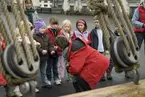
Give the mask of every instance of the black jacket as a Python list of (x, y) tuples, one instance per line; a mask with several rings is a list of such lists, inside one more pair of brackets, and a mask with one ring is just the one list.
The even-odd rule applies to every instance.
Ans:
[[(96, 27), (91, 31), (90, 35), (91, 39), (91, 43), (90, 46), (95, 49), (98, 50), (99, 41), (97, 32), (97, 28)], [(104, 35), (103, 38), (103, 42), (104, 50), (106, 50), (106, 46), (104, 38)]]

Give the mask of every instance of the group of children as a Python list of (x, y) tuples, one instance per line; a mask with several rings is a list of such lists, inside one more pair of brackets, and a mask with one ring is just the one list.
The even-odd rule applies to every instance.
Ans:
[[(34, 24), (35, 29), (33, 37), (35, 38), (33, 39), (40, 43), (41, 46), (37, 48), (40, 56), (40, 70), (42, 82), (42, 87), (47, 88), (53, 87), (52, 86), (52, 77), (56, 85), (60, 85), (62, 81), (61, 81), (65, 76), (66, 78), (65, 74), (68, 78), (66, 79), (71, 79), (69, 74), (66, 74), (66, 68), (65, 67), (69, 64), (65, 62), (64, 53), (62, 49), (56, 44), (56, 37), (61, 36), (61, 35), (67, 38), (67, 40), (74, 40), (77, 38), (81, 38), (90, 46), (98, 51), (103, 55), (104, 55), (105, 51), (106, 51), (104, 43), (103, 34), (101, 29), (100, 28), (98, 19), (95, 23), (95, 27), (91, 32), (91, 33), (87, 31), (87, 24), (85, 20), (81, 19), (79, 19), (76, 23), (76, 30), (74, 31), (72, 31), (72, 26), (71, 21), (67, 19), (62, 22), (62, 27), (59, 27), (59, 23), (57, 19), (54, 17), (52, 17), (49, 21), (49, 27), (46, 26), (45, 22), (41, 19), (37, 20)], [(111, 62), (111, 68), (108, 68), (108, 70), (106, 70), (107, 74), (107, 78), (108, 80), (112, 80), (111, 72), (113, 67)], [(103, 78), (102, 76), (102, 80), (105, 80), (105, 73)]]
[[(82, 39), (86, 44), (85, 44), (99, 52), (100, 54), (104, 55), (105, 51), (106, 51), (104, 43), (103, 35), (102, 30), (101, 31), (99, 24), (99, 20), (95, 21), (95, 27), (91, 32), (87, 31), (87, 24), (85, 20), (83, 19), (79, 19), (76, 23), (76, 30), (74, 31), (72, 31), (72, 26), (71, 21), (67, 19), (62, 22), (62, 27), (59, 27), (59, 23), (57, 19), (55, 17), (51, 17), (49, 21), (49, 26), (46, 26), (45, 21), (44, 23), (43, 19), (38, 19), (35, 23), (34, 21), (34, 29), (31, 28), (33, 28), (31, 25), (30, 28), (35, 31), (31, 34), (33, 34), (33, 38), (37, 46), (37, 48), (40, 58), (40, 66), (41, 84), (42, 88), (48, 88), (52, 87), (52, 79), (53, 79), (55, 84), (58, 85), (60, 85), (62, 83), (62, 79), (65, 79), (70, 81), (75, 79), (74, 78), (73, 74), (69, 73), (71, 74), (66, 73), (69, 71), (65, 68), (68, 67), (69, 67), (70, 63), (68, 61), (70, 60), (66, 57), (68, 56), (68, 52), (66, 49), (66, 53), (56, 42), (56, 38), (60, 36), (62, 36), (66, 38), (69, 42), (77, 39), (78, 38)], [(112, 80), (111, 72), (113, 67), (111, 63), (109, 69), (107, 66), (103, 68), (107, 73), (107, 78), (108, 80)], [(72, 48), (72, 50), (75, 50), (82, 46), (81, 45), (81, 43), (80, 46)], [(104, 77), (101, 76), (103, 75), (98, 75), (103, 78), (101, 79), (104, 80), (105, 80), (105, 71), (104, 73)], [(77, 93), (78, 92), (81, 91), (80, 90), (75, 88)], [(80, 43), (78, 41), (77, 41), (73, 43), (76, 44)], [(80, 79), (80, 76), (75, 77), (75, 78)], [(97, 82), (101, 80), (100, 77), (97, 81)], [(77, 87), (75, 83), (73, 87)], [(65, 45), (65, 42), (61, 43)], [(80, 61), (81, 59), (81, 54), (80, 56)], [(102, 70), (101, 74), (104, 72)], [(90, 89), (91, 89), (91, 87), (87, 88)], [(93, 51), (95, 50), (89, 49)], [(97, 68), (97, 64), (96, 62), (96, 66)], [(108, 68), (107, 70), (104, 68)], [(1, 45), (2, 47), (4, 46), (2, 45)]]

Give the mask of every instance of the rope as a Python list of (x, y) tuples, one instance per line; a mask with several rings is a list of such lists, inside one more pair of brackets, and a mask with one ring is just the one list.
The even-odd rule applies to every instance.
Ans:
[(6, 44), (10, 44), (11, 40), (10, 41), (10, 37), (7, 36), (9, 36), (8, 33), (5, 32), (7, 32), (6, 29), (6, 28), (3, 21), (1, 20), (1, 16), (0, 19), (0, 31), (2, 34), (5, 40)]
[(18, 13), (20, 11), (17, 10), (13, 0), (11, 0), (11, 4), (12, 10), (16, 20), (16, 25), (18, 26), (19, 30), (19, 32), (22, 38), (22, 42), (24, 46), (24, 48), (26, 52), (26, 57), (28, 64), (28, 65), (29, 70), (31, 68), (32, 56), (30, 50), (31, 52), (30, 48), (31, 50), (30, 46), (26, 43), (25, 35), (25, 31), (26, 32), (23, 25), (22, 26), (21, 22), (22, 24), (20, 16)]
[(104, 20), (105, 18), (105, 14), (107, 11), (106, 6), (104, 6), (104, 1), (103, 0), (97, 1), (99, 0), (88, 0), (87, 4), (90, 9), (94, 11), (94, 14), (97, 16), (94, 17), (95, 21), (98, 17), (99, 22), (103, 32), (105, 40), (106, 45), (106, 49), (109, 50), (110, 48), (110, 43), (109, 39), (110, 35), (109, 37), (109, 32), (107, 28), (107, 25)]
[(22, 19), (24, 22), (24, 24), (26, 31), (27, 34), (29, 39), (30, 39), (32, 50), (34, 58), (34, 60), (37, 60), (38, 58), (38, 56), (35, 44), (33, 40), (32, 35), (30, 32), (31, 32), (29, 26), (28, 28), (28, 24), (25, 16), (24, 11), (21, 5), (20, 0), (17, 0), (17, 4), (20, 11), (20, 16), (21, 14)]
[(14, 42), (15, 50), (16, 48), (16, 53), (18, 61), (19, 62), (21, 62), (22, 61), (20, 55), (20, 51), (19, 46), (20, 46), (17, 41), (15, 31), (14, 33), (14, 28), (12, 26), (13, 24), (11, 22), (8, 10), (7, 11), (6, 1), (5, 0), (1, 0), (1, 5), (3, 9), (4, 14), (6, 17), (6, 21), (9, 27), (10, 31), (11, 33), (12, 31), (12, 38)]
[(123, 15), (126, 22), (127, 22), (127, 26), (128, 26), (130, 31), (132, 35), (133, 40), (136, 48), (138, 48), (138, 44), (135, 34), (133, 30), (133, 28), (129, 19), (129, 16), (128, 18), (126, 11), (125, 13), (125, 9), (122, 3), (122, 0), (118, 0), (118, 4), (119, 3), (122, 10)]
[[(14, 28), (12, 26), (10, 19), (9, 13), (8, 13), (5, 0), (1, 0), (1, 4), (4, 12), (5, 17), (6, 15), (6, 20), (8, 21), (6, 21), (9, 27), (10, 31), (11, 33), (12, 31), (12, 41), (14, 41), (14, 45), (16, 48), (16, 53), (20, 61), (20, 55), (19, 57), (20, 53), (19, 54), (20, 50), (19, 52), (19, 46), (20, 46), (18, 42), (17, 41), (17, 40)], [(0, 72), (2, 72), (2, 74), (6, 80), (8, 85), (21, 84), (27, 81), (34, 80), (36, 79), (36, 76), (35, 76), (31, 78), (26, 79), (24, 78), (19, 78), (17, 79), (13, 77), (5, 71), (5, 70), (2, 65), (1, 60), (0, 58)], [(6, 36), (8, 35), (7, 30), (6, 32), (6, 28), (3, 21), (2, 22), (2, 23), (0, 27), (2, 31), (3, 32), (4, 32)], [(9, 41), (10, 37), (8, 37), (8, 39), (6, 39), (7, 43)], [(0, 20), (2, 20), (1, 16), (0, 15)], [(0, 52), (2, 52), (1, 50)]]
[(110, 13), (115, 22), (116, 25), (118, 26), (119, 32), (123, 39), (127, 52), (128, 54), (130, 51), (130, 47), (127, 39), (125, 35), (124, 34), (123, 30), (115, 14), (114, 10), (112, 6), (112, 4), (110, 0), (107, 0), (108, 5), (108, 9), (111, 10)]
[(128, 35), (129, 42), (131, 47), (131, 49), (133, 53), (134, 56), (136, 51), (135, 47), (134, 42), (133, 42), (131, 33), (127, 26), (127, 25), (120, 10), (120, 8), (119, 4), (116, 0), (112, 0), (112, 3), (114, 3), (114, 6), (117, 11), (117, 13), (121, 21), (120, 21), (123, 26), (123, 27), (125, 31)]

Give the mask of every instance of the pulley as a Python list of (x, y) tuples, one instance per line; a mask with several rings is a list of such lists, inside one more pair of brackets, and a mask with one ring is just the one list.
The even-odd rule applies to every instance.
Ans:
[[(122, 61), (129, 66), (133, 64), (136, 64), (138, 62), (139, 58), (139, 51), (137, 48), (135, 52), (136, 56), (135, 54), (134, 56), (132, 52), (127, 53), (123, 40), (123, 38), (121, 37), (117, 37), (119, 38), (115, 41), (119, 42), (117, 43), (117, 47), (118, 53)], [(126, 37), (127, 37), (127, 36), (126, 35)]]
[(128, 54), (125, 47), (122, 37), (117, 37), (112, 44), (111, 53), (112, 58), (118, 62), (122, 67), (128, 67), (129, 66), (137, 63), (139, 58), (139, 52), (140, 51), (136, 50), (136, 54), (135, 57), (131, 51), (129, 54)]
[(20, 46), (21, 51), (21, 55), (22, 61), (21, 63), (18, 63), (16, 55), (15, 48), (13, 44), (10, 44), (6, 49), (3, 54), (3, 65), (7, 72), (13, 76), (13, 77), (18, 78), (29, 78), (34, 76), (34, 74), (35, 76), (39, 68), (39, 56), (37, 60), (33, 60), (33, 63), (32, 61), (31, 66), (29, 69), (27, 62), (27, 60), (25, 56), (25, 49), (24, 51), (23, 46)]
[(110, 53), (113, 60), (117, 65), (121, 67), (126, 68), (129, 66), (123, 62), (123, 59), (122, 61), (119, 55), (119, 52), (117, 48), (118, 48), (118, 41), (119, 37), (117, 37), (113, 42), (111, 45), (112, 45), (110, 51), (111, 49)]

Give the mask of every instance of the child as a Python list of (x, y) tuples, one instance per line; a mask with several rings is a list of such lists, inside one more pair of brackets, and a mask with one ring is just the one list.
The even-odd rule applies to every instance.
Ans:
[[(65, 68), (67, 64), (67, 63), (64, 59), (64, 58), (63, 54), (64, 56), (64, 52), (60, 57), (59, 55), (58, 64), (58, 72), (60, 79), (64, 78), (64, 73), (67, 79), (65, 80), (70, 81), (71, 80), (70, 75), (69, 76), (67, 72), (64, 71), (66, 71)], [(65, 19), (62, 23), (62, 35), (66, 37), (66, 38), (70, 40), (71, 38), (71, 34), (72, 26), (71, 21), (66, 19), (66, 21)]]
[(62, 23), (62, 34), (70, 40), (71, 38), (72, 30), (72, 26), (71, 21), (66, 19), (66, 21), (65, 19)]
[(108, 58), (107, 58), (101, 54), (96, 50), (90, 47), (87, 43), (87, 42), (82, 39), (78, 38), (74, 39), (76, 40), (69, 41), (66, 37), (62, 36), (58, 36), (56, 39), (56, 42), (58, 46), (64, 50), (68, 47), (68, 54), (67, 59), (69, 62), (69, 66), (67, 68), (68, 73), (72, 74), (74, 76), (73, 85), (76, 91), (76, 92), (80, 92), (90, 90), (96, 88), (96, 86), (99, 81), (102, 77), (107, 69), (109, 65), (109, 62)]
[(49, 88), (51, 84), (50, 80), (48, 80), (46, 74), (47, 76), (46, 72), (46, 68), (49, 63), (48, 56), (50, 55), (48, 54), (52, 55), (56, 54), (55, 53), (53, 45), (50, 38), (46, 35), (45, 30), (46, 32), (46, 25), (44, 21), (40, 19), (38, 20), (34, 23), (35, 29), (35, 34), (33, 36), (36, 41), (40, 43), (41, 47), (37, 47), (39, 55), (40, 55), (40, 71), (42, 83), (42, 87), (45, 88)]
[[(95, 49), (101, 53), (101, 54), (105, 54), (107, 51), (105, 48), (105, 41), (102, 30), (101, 29), (99, 22), (99, 20), (95, 20), (94, 22), (95, 24), (95, 28), (91, 31), (90, 35), (91, 39), (91, 47)], [(112, 80), (111, 71), (112, 73), (113, 64), (111, 60), (110, 63), (109, 67), (106, 72), (107, 74), (107, 78), (108, 80)], [(105, 75), (104, 75), (102, 79), (101, 80), (101, 81), (105, 81), (106, 80)]]
[(32, 2), (26, 1), (25, 2), (25, 6), (26, 8), (25, 13), (27, 16), (29, 21), (33, 24), (34, 20), (33, 22), (33, 14), (35, 11), (32, 7)]
[(85, 20), (83, 19), (81, 19), (76, 22), (76, 26), (77, 30), (75, 31), (74, 32), (72, 38), (72, 39), (76, 39), (76, 38), (80, 37), (86, 40), (88, 43), (89, 44), (91, 40), (90, 41), (90, 36), (88, 31), (87, 30), (87, 24)]
[[(49, 27), (46, 31), (47, 36), (50, 37), (51, 40), (53, 44), (56, 51), (57, 52), (53, 55), (50, 55), (49, 58), (49, 64), (47, 66), (47, 72), (46, 70), (47, 74), (47, 77), (50, 83), (52, 78), (52, 73), (53, 72), (54, 81), (56, 85), (60, 85), (61, 83), (60, 79), (59, 81), (58, 71), (57, 62), (58, 62), (58, 58), (62, 53), (61, 49), (59, 48), (58, 47), (55, 42), (55, 38), (59, 35), (62, 35), (61, 30), (59, 27), (59, 25), (58, 20), (54, 17), (53, 17), (49, 20), (50, 28)], [(51, 69), (52, 71), (51, 73)], [(51, 84), (50, 85), (51, 87)]]

